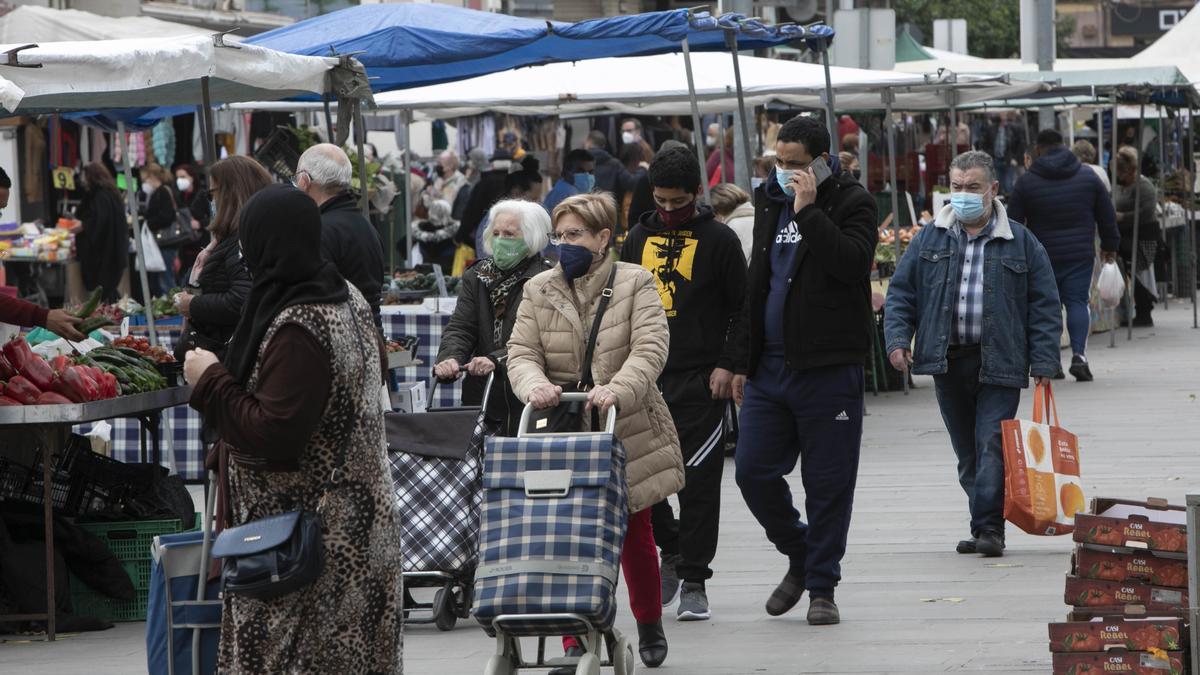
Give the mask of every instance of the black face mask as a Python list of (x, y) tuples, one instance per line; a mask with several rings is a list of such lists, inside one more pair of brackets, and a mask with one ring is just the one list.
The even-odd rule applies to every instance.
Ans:
[(445, 171), (443, 165), (437, 164), (434, 169), (436, 176), (440, 178), (444, 178)]
[(861, 170), (853, 170), (849, 173), (857, 180), (861, 179)]

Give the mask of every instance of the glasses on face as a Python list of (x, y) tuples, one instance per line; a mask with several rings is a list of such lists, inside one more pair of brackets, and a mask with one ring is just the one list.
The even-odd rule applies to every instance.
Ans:
[(551, 236), (550, 241), (553, 245), (560, 245), (564, 243), (574, 243), (583, 237), (588, 231), (582, 228), (574, 228), (560, 232), (556, 232)]

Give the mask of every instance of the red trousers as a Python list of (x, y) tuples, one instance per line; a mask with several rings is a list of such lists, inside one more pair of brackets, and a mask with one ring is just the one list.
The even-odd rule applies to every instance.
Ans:
[[(662, 615), (661, 596), (661, 582), (658, 556), (651, 525), (651, 509), (647, 508), (629, 515), (627, 530), (620, 562), (625, 580), (629, 590), (629, 603), (636, 622), (640, 624), (653, 624), (659, 621)], [(564, 650), (578, 645), (573, 637), (563, 637)]]

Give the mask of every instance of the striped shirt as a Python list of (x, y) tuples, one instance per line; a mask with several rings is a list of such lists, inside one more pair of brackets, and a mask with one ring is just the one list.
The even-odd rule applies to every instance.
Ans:
[(984, 251), (986, 243), (992, 239), (995, 221), (994, 214), (987, 226), (976, 235), (968, 234), (957, 221), (953, 227), (960, 244), (961, 255), (959, 260), (957, 300), (954, 313), (954, 329), (951, 335), (951, 345), (975, 345), (980, 343), (982, 335), (982, 327), (984, 276)]

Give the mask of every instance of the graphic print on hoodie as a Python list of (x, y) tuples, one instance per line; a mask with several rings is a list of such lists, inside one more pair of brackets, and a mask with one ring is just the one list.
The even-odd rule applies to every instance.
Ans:
[(655, 211), (645, 213), (637, 225), (631, 229), (621, 249), (620, 260), (640, 265), (652, 273), (668, 320), (671, 338), (666, 371), (715, 366), (732, 367), (724, 363), (725, 345), (732, 316), (740, 308), (745, 290), (746, 266), (740, 241), (734, 231), (714, 218), (711, 206), (700, 206), (691, 220), (676, 227), (664, 226)]

